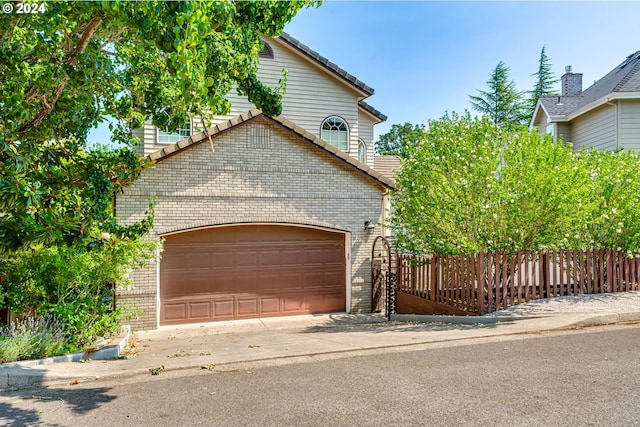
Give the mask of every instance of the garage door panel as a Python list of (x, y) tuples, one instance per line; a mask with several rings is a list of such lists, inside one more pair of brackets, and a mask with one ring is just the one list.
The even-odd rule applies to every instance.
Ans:
[(303, 282), (302, 284), (305, 289), (316, 288), (322, 288), (324, 284), (324, 276), (323, 272), (320, 271), (316, 272), (312, 272), (304, 274), (303, 278)]
[(298, 266), (304, 264), (304, 254), (299, 251), (301, 250), (282, 250), (280, 261), (282, 266)]
[(344, 281), (344, 276), (338, 272), (324, 272), (324, 285), (325, 287), (334, 286), (339, 287), (343, 287)]
[(259, 311), (259, 298), (256, 297), (252, 298), (248, 298), (244, 297), (237, 300), (237, 317), (256, 317), (260, 314)]
[(161, 260), (163, 269), (166, 271), (173, 270), (182, 270), (186, 264), (187, 254), (167, 254), (166, 251), (163, 255)]
[(235, 302), (233, 298), (225, 299), (215, 300), (212, 302), (214, 313), (214, 318), (233, 318), (234, 314), (234, 308)]
[(259, 255), (257, 251), (240, 251), (236, 253), (236, 260), (235, 265), (240, 268), (253, 267), (259, 265)]
[(265, 316), (270, 315), (277, 315), (281, 312), (280, 305), (280, 298), (274, 298), (264, 297), (260, 299), (260, 314)]
[(186, 263), (187, 261), (186, 267), (190, 270), (198, 269), (211, 270), (211, 255), (209, 251), (201, 253), (193, 253), (189, 254), (186, 258)]
[(211, 304), (208, 300), (204, 302), (194, 302), (189, 304), (189, 318), (195, 320), (208, 320), (212, 315)]
[(278, 272), (270, 273), (261, 272), (259, 276), (259, 282), (258, 284), (262, 293), (277, 292), (281, 289), (282, 284), (282, 280), (281, 276)]
[(283, 303), (282, 312), (286, 314), (296, 313), (300, 313), (304, 312), (304, 301), (302, 296), (292, 296), (283, 298)]
[(332, 250), (329, 250), (325, 252), (326, 256), (325, 261), (326, 264), (341, 265), (345, 265), (344, 251), (341, 252), (334, 249), (336, 248), (332, 248)]
[(236, 276), (234, 291), (237, 292), (252, 292), (256, 289), (256, 285), (258, 281), (258, 275), (256, 271), (252, 273), (241, 273)]
[(233, 253), (221, 252), (216, 250), (212, 252), (212, 268), (223, 268), (227, 267), (230, 268), (234, 268), (235, 258)]
[(346, 279), (345, 242), (343, 234), (302, 227), (267, 225), (243, 225), (206, 229), (167, 236), (160, 271), (161, 324), (174, 324), (238, 318), (344, 311), (346, 302)]
[(266, 249), (260, 252), (260, 258), (259, 263), (260, 267), (264, 268), (272, 266), (281, 266), (280, 251), (273, 249)]
[(163, 305), (164, 312), (163, 315), (165, 321), (174, 322), (184, 322), (188, 320), (187, 313), (187, 303), (167, 303)]

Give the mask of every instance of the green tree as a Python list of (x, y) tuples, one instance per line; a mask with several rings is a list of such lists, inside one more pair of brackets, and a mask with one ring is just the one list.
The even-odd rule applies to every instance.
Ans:
[(461, 117), (454, 114), (432, 122), (423, 141), (405, 163), (396, 181), (399, 190), (391, 196), (394, 213), (392, 223), (400, 245), (404, 250), (422, 254), (431, 253), (471, 255), (484, 250), (534, 250), (547, 248), (582, 247), (587, 233), (589, 212), (593, 212), (592, 184), (586, 167), (568, 145), (554, 142), (551, 137), (529, 132), (522, 127), (512, 130), (497, 126), (487, 118), (471, 118), (468, 114)]
[[(43, 2), (41, 13), (27, 15), (5, 14), (0, 24), (0, 253), (38, 243), (52, 244), (77, 242), (104, 230), (124, 236), (133, 230), (117, 227), (109, 212), (113, 194), (136, 178), (143, 166), (127, 148), (110, 153), (87, 151), (86, 138), (89, 130), (108, 117), (113, 118), (113, 140), (127, 147), (137, 143), (131, 132), (148, 120), (171, 131), (183, 123), (188, 115), (201, 115), (205, 120), (212, 115), (228, 113), (230, 107), (226, 95), (234, 86), (268, 115), (280, 114), (284, 75), (278, 88), (265, 87), (256, 77), (258, 54), (262, 47), (261, 35), (276, 36), (300, 8), (318, 3), (311, 1), (174, 1)], [(142, 222), (134, 231), (145, 231)]]
[(383, 155), (396, 155), (402, 158), (408, 158), (411, 151), (424, 137), (425, 133), (425, 125), (415, 125), (407, 122), (403, 124), (393, 124), (390, 131), (382, 135), (380, 135), (378, 141), (375, 142), (375, 148), (377, 153)]
[(543, 46), (540, 54), (538, 71), (531, 76), (536, 78), (536, 81), (532, 90), (528, 92), (530, 96), (527, 102), (528, 114), (529, 121), (531, 119), (539, 98), (545, 96), (556, 96), (559, 94), (553, 88), (554, 84), (558, 82), (551, 70), (551, 62), (546, 53), (545, 46)]
[(478, 90), (478, 96), (470, 95), (470, 101), (473, 109), (481, 113), (492, 121), (495, 125), (510, 127), (521, 124), (525, 121), (526, 110), (523, 101), (523, 93), (517, 90), (515, 82), (509, 79), (509, 68), (501, 60), (491, 73), (487, 83), (488, 87), (487, 91)]

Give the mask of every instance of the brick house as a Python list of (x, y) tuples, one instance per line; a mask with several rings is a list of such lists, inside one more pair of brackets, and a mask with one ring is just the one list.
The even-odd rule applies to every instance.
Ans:
[(582, 89), (582, 74), (572, 72), (571, 66), (566, 66), (566, 72), (561, 78), (561, 96), (540, 97), (530, 124), (531, 129), (538, 129), (542, 133), (552, 134), (554, 138), (573, 143), (573, 148), (577, 150), (589, 147), (612, 150), (625, 149), (640, 150), (640, 50), (627, 57), (624, 61), (587, 89)]
[(285, 33), (277, 38), (265, 40), (258, 75), (266, 84), (276, 84), (283, 67), (289, 70), (282, 117), (268, 118), (245, 99), (230, 93), (231, 115), (216, 118), (214, 125), (206, 132), (197, 132), (197, 118), (176, 134), (168, 134), (149, 125), (137, 131), (141, 139), (140, 153), (157, 162), (117, 198), (117, 215), (125, 224), (143, 216), (150, 196), (155, 197), (155, 217), (150, 239), (164, 239), (164, 248), (157, 261), (133, 272), (134, 288), (118, 290), (118, 303), (145, 311), (132, 325), (140, 329), (152, 329), (158, 326), (235, 319), (316, 313), (371, 311), (371, 245), (386, 217), (386, 194), (395, 187), (392, 179), (374, 169), (373, 126), (387, 118), (363, 100), (373, 94), (373, 89)]

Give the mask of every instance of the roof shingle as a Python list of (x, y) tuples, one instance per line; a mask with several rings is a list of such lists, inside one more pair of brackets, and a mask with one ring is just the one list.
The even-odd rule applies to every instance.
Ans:
[(567, 116), (576, 111), (612, 93), (623, 92), (633, 92), (640, 91), (640, 50), (628, 56), (628, 57), (620, 64), (599, 80), (585, 90), (579, 96), (563, 97), (542, 97), (539, 99), (550, 116)]

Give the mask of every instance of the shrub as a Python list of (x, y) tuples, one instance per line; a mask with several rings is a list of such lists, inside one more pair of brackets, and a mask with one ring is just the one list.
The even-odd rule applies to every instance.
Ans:
[(555, 249), (621, 248), (632, 254), (640, 250), (640, 157), (636, 152), (586, 151), (575, 152), (569, 144), (554, 142), (552, 137), (522, 128), (510, 130), (499, 128), (487, 120), (454, 114), (431, 122), (422, 142), (412, 150), (396, 180), (398, 190), (392, 197), (392, 222), (401, 250), (421, 254), (435, 253), (470, 256), (482, 251), (519, 251)]
[(115, 285), (128, 285), (128, 273), (132, 267), (143, 263), (146, 259), (155, 256), (155, 244), (150, 242), (130, 241), (111, 242), (106, 235), (103, 244), (94, 248), (76, 247), (38, 247), (34, 249), (17, 253), (3, 266), (7, 274), (0, 288), (0, 299), (4, 296), (6, 306), (18, 314), (30, 310), (39, 315), (51, 314), (65, 324), (65, 336), (68, 343), (81, 348), (92, 345), (97, 337), (106, 336), (118, 331), (124, 312), (123, 307), (115, 307)]
[(27, 318), (21, 321), (14, 322), (9, 326), (0, 328), (0, 361), (5, 362), (10, 362), (28, 359), (36, 359), (56, 355), (61, 353), (65, 347), (65, 329), (63, 324), (54, 316), (50, 314), (43, 316), (39, 316), (35, 318)]

